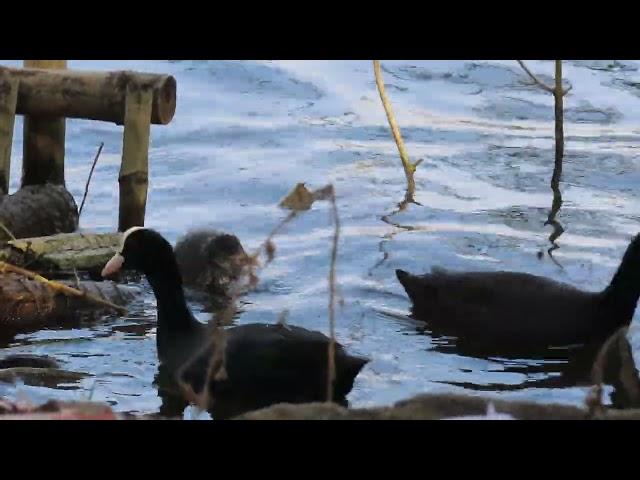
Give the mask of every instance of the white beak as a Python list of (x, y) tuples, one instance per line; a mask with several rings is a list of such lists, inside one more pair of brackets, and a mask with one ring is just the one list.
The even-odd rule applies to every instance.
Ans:
[(104, 267), (101, 273), (102, 277), (106, 277), (112, 275), (117, 272), (121, 269), (124, 262), (124, 257), (120, 253), (116, 253), (107, 263)]

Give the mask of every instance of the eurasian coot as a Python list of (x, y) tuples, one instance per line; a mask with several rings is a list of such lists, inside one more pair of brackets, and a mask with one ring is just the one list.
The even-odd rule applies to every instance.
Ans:
[[(196, 393), (201, 392), (205, 381), (213, 396), (222, 395), (241, 397), (251, 396), (262, 399), (255, 404), (320, 401), (326, 398), (327, 364), (329, 339), (323, 334), (298, 327), (275, 324), (248, 324), (226, 329), (226, 366), (227, 378), (221, 380), (207, 379), (207, 369), (214, 347), (210, 345), (193, 361), (193, 356), (202, 349), (205, 341), (211, 343), (210, 329), (194, 318), (185, 300), (181, 276), (172, 247), (160, 234), (153, 230), (141, 227), (134, 227), (124, 232), (119, 250), (105, 266), (102, 273), (105, 278), (122, 269), (136, 270), (144, 273), (154, 292), (157, 302), (157, 342), (158, 354), (163, 370), (182, 375), (181, 380), (190, 384)], [(369, 360), (347, 354), (343, 347), (336, 343), (334, 401), (341, 403), (352, 388), (354, 379)]]
[(435, 268), (428, 274), (418, 276), (396, 269), (397, 277), (413, 303), (412, 313), (415, 318), (426, 321), (440, 329), (469, 341), (482, 341), (494, 344), (527, 345), (560, 345), (581, 344), (605, 339), (620, 327), (631, 323), (640, 293), (640, 234), (632, 240), (610, 284), (601, 292), (587, 292), (569, 285), (531, 274), (501, 271), (495, 272), (453, 272)]

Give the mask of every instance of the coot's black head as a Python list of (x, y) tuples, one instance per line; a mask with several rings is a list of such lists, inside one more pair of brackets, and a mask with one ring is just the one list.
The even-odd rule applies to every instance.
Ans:
[(103, 277), (111, 276), (121, 270), (132, 270), (141, 272), (148, 276), (163, 272), (169, 273), (173, 275), (177, 274), (177, 268), (172, 246), (164, 237), (154, 230), (142, 227), (132, 227), (123, 233), (122, 239), (118, 251), (105, 266), (102, 272)]

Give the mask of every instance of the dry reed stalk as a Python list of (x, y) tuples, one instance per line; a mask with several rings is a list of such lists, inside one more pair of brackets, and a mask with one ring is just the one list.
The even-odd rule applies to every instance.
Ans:
[(331, 187), (329, 199), (330, 199), (334, 224), (334, 232), (332, 242), (329, 276), (329, 317), (330, 339), (328, 350), (327, 402), (331, 402), (333, 398), (333, 388), (336, 376), (335, 369), (335, 309), (336, 287), (336, 270), (337, 256), (340, 228), (340, 223), (334, 189)]
[(552, 256), (552, 252), (560, 247), (555, 242), (564, 232), (562, 225), (556, 218), (562, 204), (562, 197), (559, 186), (562, 175), (564, 148), (564, 132), (563, 97), (568, 94), (572, 87), (571, 86), (566, 89), (562, 88), (562, 60), (555, 60), (555, 75), (553, 87), (547, 85), (528, 69), (526, 65), (520, 60), (516, 60), (525, 72), (532, 80), (534, 84), (553, 95), (554, 99), (554, 116), (555, 126), (554, 130), (555, 148), (554, 168), (550, 184), (554, 195), (551, 209), (544, 226), (551, 225), (553, 230), (548, 239), (552, 245), (547, 251), (549, 255), (555, 263), (562, 267)]
[(396, 144), (400, 155), (407, 182), (407, 188), (405, 198), (405, 202), (414, 202), (415, 188), (415, 183), (414, 174), (418, 165), (423, 161), (421, 159), (414, 163), (409, 160), (409, 156), (407, 152), (397, 123), (394, 116), (391, 104), (386, 93), (384, 82), (382, 78), (381, 68), (379, 60), (374, 60), (373, 63), (375, 80), (380, 97)]

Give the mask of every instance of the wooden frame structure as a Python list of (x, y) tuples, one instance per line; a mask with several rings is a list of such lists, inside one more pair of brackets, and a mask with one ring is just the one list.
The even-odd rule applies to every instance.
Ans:
[(173, 76), (125, 71), (97, 72), (66, 70), (66, 61), (25, 61), (25, 68), (0, 67), (0, 197), (8, 193), (12, 143), (15, 115), (24, 115), (23, 165), (21, 186), (50, 183), (64, 185), (65, 118), (74, 118), (111, 122), (124, 126), (121, 168), (119, 174), (119, 232), (133, 226), (144, 226), (148, 184), (148, 156), (150, 124), (168, 125), (174, 116), (176, 105), (176, 82)]

